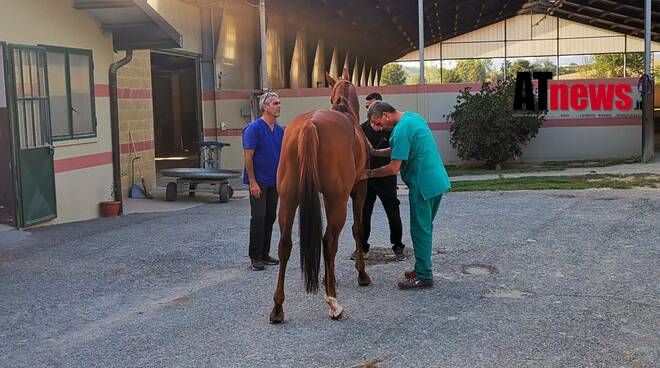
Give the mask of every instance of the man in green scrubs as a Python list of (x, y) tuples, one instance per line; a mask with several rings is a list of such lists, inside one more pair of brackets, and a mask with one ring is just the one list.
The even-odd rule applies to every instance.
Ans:
[(420, 115), (412, 112), (400, 112), (387, 102), (377, 101), (369, 107), (368, 117), (374, 128), (391, 131), (390, 148), (372, 151), (373, 156), (392, 156), (389, 165), (366, 172), (370, 178), (394, 175), (399, 173), (409, 189), (410, 217), (410, 228), (415, 256), (415, 271), (407, 271), (404, 278), (398, 285), (402, 290), (433, 287), (432, 267), (431, 263), (433, 236), (433, 221), (437, 213), (443, 193), (447, 192), (452, 187), (437, 148), (435, 140), (427, 123)]

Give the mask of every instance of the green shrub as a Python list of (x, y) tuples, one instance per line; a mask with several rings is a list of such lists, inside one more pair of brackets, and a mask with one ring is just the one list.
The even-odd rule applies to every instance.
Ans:
[(453, 112), (449, 115), (451, 139), (451, 146), (458, 151), (458, 156), (464, 160), (475, 160), (484, 162), (487, 166), (494, 168), (505, 162), (521, 156), (521, 148), (532, 138), (536, 136), (545, 117), (546, 111), (537, 112), (519, 111), (513, 111), (513, 96), (515, 84), (511, 81), (499, 81), (491, 86), (487, 83), (482, 84), (481, 90), (473, 94), (469, 87), (460, 92)]

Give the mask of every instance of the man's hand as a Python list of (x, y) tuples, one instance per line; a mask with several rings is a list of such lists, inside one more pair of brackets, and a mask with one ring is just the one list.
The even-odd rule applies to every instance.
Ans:
[(260, 198), (261, 192), (259, 185), (257, 183), (251, 182), (250, 185), (250, 195), (255, 198)]

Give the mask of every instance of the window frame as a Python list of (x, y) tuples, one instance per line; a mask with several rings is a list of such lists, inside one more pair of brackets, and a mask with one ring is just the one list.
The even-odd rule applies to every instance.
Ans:
[[(50, 117), (50, 99), (48, 87), (48, 67), (46, 51), (43, 47), (19, 44), (8, 44), (6, 50), (9, 62), (7, 68), (11, 66), (10, 77), (13, 84), (11, 94), (7, 96), (9, 103), (13, 104), (10, 108), (17, 120), (16, 145), (18, 150), (28, 150), (52, 145)], [(33, 67), (31, 58), (27, 59), (27, 65), (23, 58), (25, 52), (37, 52), (35, 56), (37, 76), (37, 96), (33, 96), (34, 79), (32, 75)], [(35, 126), (35, 117), (34, 102), (38, 103), (40, 110), (39, 114), (40, 142), (36, 142), (37, 136)], [(25, 69), (26, 65), (28, 69), (28, 74), (30, 81), (30, 96), (25, 95)], [(39, 52), (43, 52), (43, 86), (39, 77)], [(30, 126), (27, 125), (28, 112), (27, 107), (28, 101), (30, 105)], [(20, 80), (16, 74), (17, 67), (21, 69)], [(48, 124), (41, 124), (45, 113)], [(15, 55), (18, 51), (19, 65), (16, 64)], [(21, 93), (18, 93), (19, 84)], [(22, 109), (18, 110), (21, 103)], [(29, 128), (31, 128), (31, 136)]]
[[(66, 97), (68, 112), (68, 128), (69, 134), (63, 135), (52, 135), (53, 142), (56, 142), (97, 137), (97, 120), (95, 104), (94, 62), (93, 61), (93, 51), (89, 49), (85, 49), (65, 47), (45, 45), (39, 45), (45, 48), (46, 52), (46, 59), (48, 59), (48, 54), (53, 53), (62, 54), (64, 57), (64, 66), (66, 89)], [(89, 60), (90, 103), (92, 131), (88, 133), (74, 133), (73, 122), (73, 113), (71, 89), (70, 60), (70, 55), (74, 55), (87, 56)], [(53, 125), (53, 119), (51, 119), (51, 131), (54, 132)]]

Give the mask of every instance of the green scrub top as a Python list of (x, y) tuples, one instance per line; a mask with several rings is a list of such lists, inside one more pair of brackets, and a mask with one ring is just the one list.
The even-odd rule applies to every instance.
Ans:
[(441, 157), (437, 148), (436, 142), (426, 121), (418, 114), (411, 112), (405, 112), (391, 133), (390, 142), (392, 150), (390, 159), (403, 161), (400, 172), (403, 180), (411, 190), (418, 190), (425, 201), (448, 191), (451, 187), (450, 182)]

